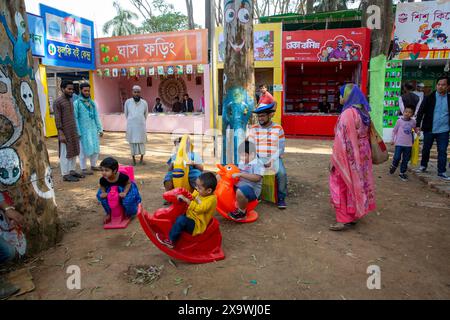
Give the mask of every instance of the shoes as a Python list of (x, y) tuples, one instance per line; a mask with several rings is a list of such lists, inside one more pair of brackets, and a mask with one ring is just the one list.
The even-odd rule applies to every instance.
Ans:
[(389, 170), (389, 172), (392, 176), (394, 174), (397, 169), (397, 167), (394, 167), (392, 164)]
[(82, 173), (84, 176), (90, 175), (93, 175), (94, 174), (92, 170), (84, 169), (83, 168)]
[(277, 205), (279, 209), (283, 210), (287, 208), (287, 206), (285, 200), (279, 200)]
[(76, 178), (83, 179), (81, 178), (85, 178), (85, 176), (76, 172), (77, 171), (70, 171), (70, 175)]
[(349, 228), (349, 224), (338, 223), (334, 223), (336, 224), (330, 226), (329, 229), (329, 230), (334, 231), (343, 231)]
[(0, 300), (4, 300), (7, 299), (13, 295), (20, 291), (20, 288), (12, 284), (7, 282), (2, 279), (0, 279)]
[(414, 171), (417, 173), (425, 173), (427, 169), (428, 168), (426, 168), (422, 166), (419, 167), (419, 168)]
[(238, 209), (237, 209), (233, 212), (228, 214), (229, 217), (234, 220), (238, 221), (242, 220), (245, 220), (246, 216), (246, 212), (242, 211)]
[(70, 182), (79, 182), (79, 179), (71, 175), (66, 175), (64, 176), (63, 177), (63, 181)]
[(175, 248), (174, 247), (174, 246), (173, 242), (169, 239), (163, 239), (161, 235), (158, 233), (156, 233), (156, 237), (159, 242), (165, 246), (171, 249)]
[(445, 174), (447, 173), (440, 173), (442, 174), (438, 174), (438, 176), (441, 180), (446, 181), (450, 181), (450, 177)]
[(399, 175), (400, 179), (405, 182), (408, 181), (408, 176), (404, 173), (403, 173)]

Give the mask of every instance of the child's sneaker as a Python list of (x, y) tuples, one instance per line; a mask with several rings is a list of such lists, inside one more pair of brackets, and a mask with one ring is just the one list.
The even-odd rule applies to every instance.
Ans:
[(283, 210), (287, 208), (287, 206), (285, 200), (279, 200), (277, 205), (279, 209)]
[(172, 249), (174, 248), (174, 246), (173, 242), (169, 239), (162, 239), (162, 236), (158, 233), (156, 233), (156, 237), (159, 242), (169, 248)]
[(236, 209), (236, 210), (228, 215), (231, 219), (239, 221), (240, 220), (244, 220), (246, 217), (246, 212), (238, 209)]
[(392, 164), (389, 171), (389, 172), (392, 176), (395, 172), (397, 168), (398, 167), (394, 167)]
[(400, 179), (405, 182), (408, 181), (408, 176), (404, 173), (403, 173), (399, 175)]
[(442, 174), (438, 174), (438, 176), (441, 180), (446, 181), (450, 181), (450, 177), (446, 175), (448, 174), (445, 173), (440, 173)]

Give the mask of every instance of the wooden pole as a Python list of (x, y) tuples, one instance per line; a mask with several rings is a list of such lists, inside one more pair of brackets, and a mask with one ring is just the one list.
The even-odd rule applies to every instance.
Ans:
[(0, 191), (11, 198), (16, 209), (25, 216), (25, 234), (28, 241), (28, 253), (34, 253), (56, 244), (61, 235), (57, 213), (49, 159), (44, 139), (42, 118), (41, 118), (37, 88), (32, 68), (33, 62), (29, 42), (29, 36), (24, 0), (17, 1), (0, 0)]
[(238, 155), (237, 151), (240, 144), (244, 141), (248, 123), (255, 106), (255, 90), (253, 42), (253, 28), (254, 0), (224, 0), (224, 37), (226, 45), (226, 49), (224, 67), (224, 94), (222, 119), (223, 121), (223, 163), (238, 163)]

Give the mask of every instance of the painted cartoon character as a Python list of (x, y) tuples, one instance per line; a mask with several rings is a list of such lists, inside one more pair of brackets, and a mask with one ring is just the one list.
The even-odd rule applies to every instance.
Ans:
[(432, 37), (436, 39), (437, 39), (437, 36), (443, 32), (443, 31), (444, 30), (440, 29), (442, 25), (442, 23), (440, 22), (435, 22), (434, 24), (433, 22), (431, 29), (432, 27)]
[(329, 53), (329, 52), (326, 48), (322, 50), (320, 57), (320, 61), (322, 62), (326, 62), (328, 61)]
[(358, 47), (352, 47), (350, 53), (350, 60), (353, 61), (358, 61), (360, 60), (358, 54)]
[[(253, 6), (251, 1), (247, 0), (230, 0), (225, 3), (224, 9), (225, 15), (224, 35), (227, 55), (225, 59), (223, 114), (223, 149), (224, 163), (238, 162), (238, 155), (237, 148), (244, 139), (247, 125), (255, 105), (253, 90), (251, 86), (254, 75), (253, 64), (253, 54), (244, 54), (253, 51), (253, 41), (246, 41), (246, 39), (253, 39), (253, 28), (252, 24), (253, 14)], [(227, 133), (229, 129), (233, 130), (234, 138), (233, 149), (229, 150), (227, 146)], [(226, 159), (227, 153), (233, 158), (231, 159)]]
[(3, 60), (0, 56), (0, 64), (5, 65), (12, 65), (13, 68), (18, 77), (22, 78), (28, 76), (34, 81), (34, 74), (33, 69), (29, 67), (28, 60), (28, 52), (31, 48), (29, 41), (26, 41), (25, 37), (26, 33), (26, 25), (24, 20), (20, 12), (16, 12), (15, 17), (15, 23), (17, 27), (17, 32), (18, 36), (16, 40), (8, 25), (4, 13), (0, 13), (0, 20), (7, 34), (9, 39), (13, 46), (13, 60), (7, 55)]
[(348, 43), (345, 46), (345, 47), (344, 51), (346, 52), (346, 56), (345, 60), (350, 61), (351, 59), (351, 54), (352, 44)]
[(418, 32), (421, 34), (420, 37), (419, 43), (423, 43), (426, 42), (429, 37), (431, 33), (431, 29), (428, 29), (429, 25), (426, 23), (424, 24), (423, 24), (419, 27)]

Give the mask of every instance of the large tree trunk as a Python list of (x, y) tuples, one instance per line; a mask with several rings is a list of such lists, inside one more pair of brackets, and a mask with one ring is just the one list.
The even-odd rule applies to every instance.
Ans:
[(243, 6), (241, 8), (241, 1), (235, 1), (231, 3), (226, 0), (224, 2), (224, 37), (226, 45), (225, 61), (224, 66), (224, 96), (222, 117), (223, 121), (223, 163), (238, 162), (237, 148), (245, 139), (245, 134), (249, 120), (255, 107), (254, 63), (253, 42), (253, 26), (254, 2), (242, 2)]
[(195, 28), (195, 26), (193, 14), (193, 7), (192, 0), (186, 0), (187, 13), (188, 19), (188, 26), (190, 30), (196, 29)]
[(41, 118), (37, 89), (32, 68), (33, 62), (28, 42), (29, 38), (28, 29), (24, 23), (26, 17), (24, 1), (0, 0), (0, 139), (0, 190), (10, 196), (16, 209), (24, 214), (26, 221), (24, 229), (28, 244), (28, 253), (34, 253), (53, 245), (59, 240), (61, 235), (59, 226), (48, 154), (44, 141), (43, 126)]
[(379, 17), (381, 24), (379, 29), (377, 28), (372, 29), (371, 34), (371, 58), (377, 57), (381, 54), (388, 55), (391, 42), (393, 26), (395, 17), (394, 16), (393, 5), (392, 0), (363, 0), (360, 5), (362, 12), (362, 22), (364, 27), (367, 27), (367, 23), (371, 21), (370, 17), (373, 13), (371, 12), (367, 13), (367, 8), (372, 5), (378, 6), (381, 10), (380, 12), (381, 16)]

